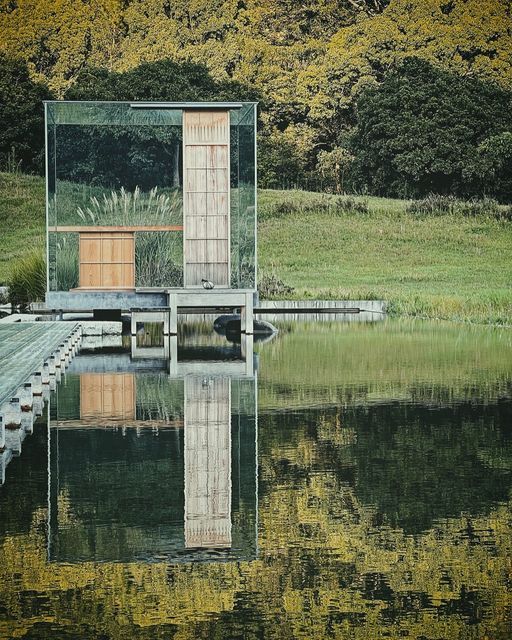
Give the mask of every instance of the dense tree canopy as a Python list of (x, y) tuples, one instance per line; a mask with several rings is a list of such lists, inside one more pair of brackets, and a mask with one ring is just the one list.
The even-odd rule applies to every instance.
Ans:
[[(94, 184), (106, 184), (118, 189), (122, 186), (132, 189), (138, 186), (147, 191), (154, 185), (163, 186), (179, 186), (181, 137), (177, 128), (152, 126), (124, 127), (117, 125), (111, 126), (64, 127), (59, 133), (59, 157), (60, 173), (68, 179)], [(104, 69), (84, 69), (79, 75), (76, 82), (65, 94), (65, 99), (78, 100), (116, 100), (195, 101), (222, 99), (227, 100), (257, 100), (255, 93), (234, 80), (214, 81), (203, 64), (163, 60), (143, 64), (125, 72), (110, 72)], [(76, 153), (77, 145), (82, 150), (79, 158)]]
[[(137, 86), (137, 97), (148, 99), (161, 93), (167, 81), (174, 90), (179, 82), (175, 76), (160, 78), (158, 65), (152, 75), (144, 64), (169, 60), (177, 64), (201, 64), (207, 75), (193, 78), (191, 68), (179, 66), (185, 76), (183, 88), (185, 95), (195, 85), (202, 96), (208, 82), (216, 97), (236, 94), (243, 87), (250, 88), (262, 100), (261, 119), (262, 140), (261, 179), (263, 185), (285, 186), (291, 183), (337, 189), (355, 184), (349, 173), (359, 165), (355, 162), (343, 168), (343, 180), (334, 158), (350, 158), (349, 140), (358, 121), (356, 105), (363, 90), (380, 83), (408, 57), (419, 58), (470, 83), (478, 79), (512, 90), (512, 0), (309, 0), (299, 3), (287, 0), (65, 0), (0, 0), (0, 53), (26, 61), (32, 80), (43, 81), (57, 96), (72, 95), (92, 97), (108, 90), (112, 98), (121, 98), (122, 87), (115, 84), (116, 77), (122, 84), (131, 79)], [(480, 140), (477, 155), (482, 165), (464, 168), (463, 181), (479, 193), (486, 189), (492, 175), (501, 194), (511, 191), (504, 165), (508, 162), (507, 139)], [(441, 189), (453, 179), (443, 174)], [(113, 74), (135, 72), (121, 79)]]
[[(512, 130), (512, 93), (478, 80), (464, 78), (437, 69), (425, 61), (411, 58), (385, 77), (382, 84), (364, 90), (357, 103), (358, 125), (353, 140), (353, 150), (362, 181), (372, 192), (405, 196), (419, 195), (433, 191), (463, 195), (471, 194), (479, 186), (492, 191), (493, 169), (502, 172), (506, 170), (504, 161), (510, 158), (510, 138)], [(484, 155), (488, 170), (479, 176), (474, 167), (474, 160), (477, 153)], [(512, 182), (512, 169), (508, 163), (508, 183)], [(475, 183), (480, 177), (480, 185)]]
[(46, 87), (33, 81), (29, 76), (26, 65), (22, 61), (10, 59), (0, 53), (0, 121), (2, 125), (0, 129), (0, 166), (8, 166), (18, 165), (23, 171), (31, 171), (42, 166), (44, 138), (43, 121), (43, 107), (42, 100), (50, 98), (50, 93)]

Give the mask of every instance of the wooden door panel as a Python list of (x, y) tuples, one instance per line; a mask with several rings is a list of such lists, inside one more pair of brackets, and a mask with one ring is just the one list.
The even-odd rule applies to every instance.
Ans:
[(206, 237), (209, 239), (222, 239), (227, 240), (229, 237), (229, 232), (227, 224), (228, 220), (227, 216), (223, 215), (209, 215), (206, 219)]
[(190, 216), (189, 221), (188, 237), (191, 239), (200, 238), (205, 238), (207, 231), (207, 217), (204, 215), (193, 215), (195, 216)]
[(223, 263), (227, 264), (228, 258), (227, 245), (225, 239), (208, 239), (206, 246), (206, 256), (208, 264)]
[(184, 205), (186, 202), (187, 218), (188, 222), (189, 216), (198, 215), (206, 215), (207, 209), (207, 194), (203, 192), (201, 193), (195, 193), (197, 192), (185, 194), (188, 196), (184, 199)]
[(80, 265), (80, 286), (85, 287), (97, 287), (101, 286), (101, 264), (84, 263)]
[(205, 167), (201, 168), (188, 168), (186, 175), (187, 176), (186, 185), (187, 191), (190, 193), (203, 193), (207, 191), (207, 172)]
[(203, 239), (186, 239), (185, 244), (186, 252), (188, 256), (188, 260), (190, 264), (205, 263), (207, 262), (207, 241)]
[(215, 194), (219, 193), (226, 193), (228, 190), (228, 173), (227, 169), (209, 169), (207, 173), (206, 192)]
[(100, 241), (98, 242), (97, 234), (93, 234), (90, 236), (80, 236), (80, 243), (81, 263), (101, 263), (101, 253), (102, 249)]

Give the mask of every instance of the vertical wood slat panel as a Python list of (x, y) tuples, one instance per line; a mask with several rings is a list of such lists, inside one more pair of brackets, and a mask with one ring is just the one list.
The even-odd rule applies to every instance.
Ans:
[(229, 111), (198, 111), (186, 110), (183, 117), (184, 171), (184, 280), (185, 286), (200, 286), (203, 278), (211, 280), (218, 286), (228, 287), (230, 283), (229, 164)]

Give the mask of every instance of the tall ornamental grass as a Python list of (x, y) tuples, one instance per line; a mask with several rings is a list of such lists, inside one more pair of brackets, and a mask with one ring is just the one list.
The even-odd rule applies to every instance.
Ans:
[(159, 225), (180, 224), (182, 219), (181, 212), (181, 198), (177, 191), (170, 194), (159, 193), (156, 186), (148, 192), (142, 192), (138, 186), (133, 192), (127, 191), (122, 187), (119, 192), (113, 191), (100, 197), (94, 196), (90, 198), (89, 207), (77, 207), (77, 214), (85, 224), (94, 226), (109, 225), (124, 226), (135, 225), (139, 226), (150, 225)]
[[(148, 192), (142, 192), (138, 186), (132, 193), (121, 188), (119, 192), (113, 191), (100, 197), (92, 196), (88, 207), (77, 207), (77, 214), (85, 224), (93, 226), (111, 225), (122, 226), (144, 226), (182, 224), (182, 204), (179, 192), (175, 191), (170, 194), (159, 193), (157, 186)], [(176, 232), (166, 232), (142, 231), (136, 233), (135, 258), (135, 279), (137, 286), (180, 286), (183, 280), (181, 238), (181, 234)]]
[(46, 288), (46, 265), (43, 248), (36, 248), (12, 262), (8, 282), (9, 300), (13, 306), (26, 309), (30, 303), (44, 300)]

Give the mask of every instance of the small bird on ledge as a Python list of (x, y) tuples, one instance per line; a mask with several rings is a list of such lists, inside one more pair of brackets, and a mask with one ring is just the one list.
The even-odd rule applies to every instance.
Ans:
[(214, 288), (214, 283), (206, 279), (202, 279), (202, 284), (204, 289), (208, 289), (209, 290)]

